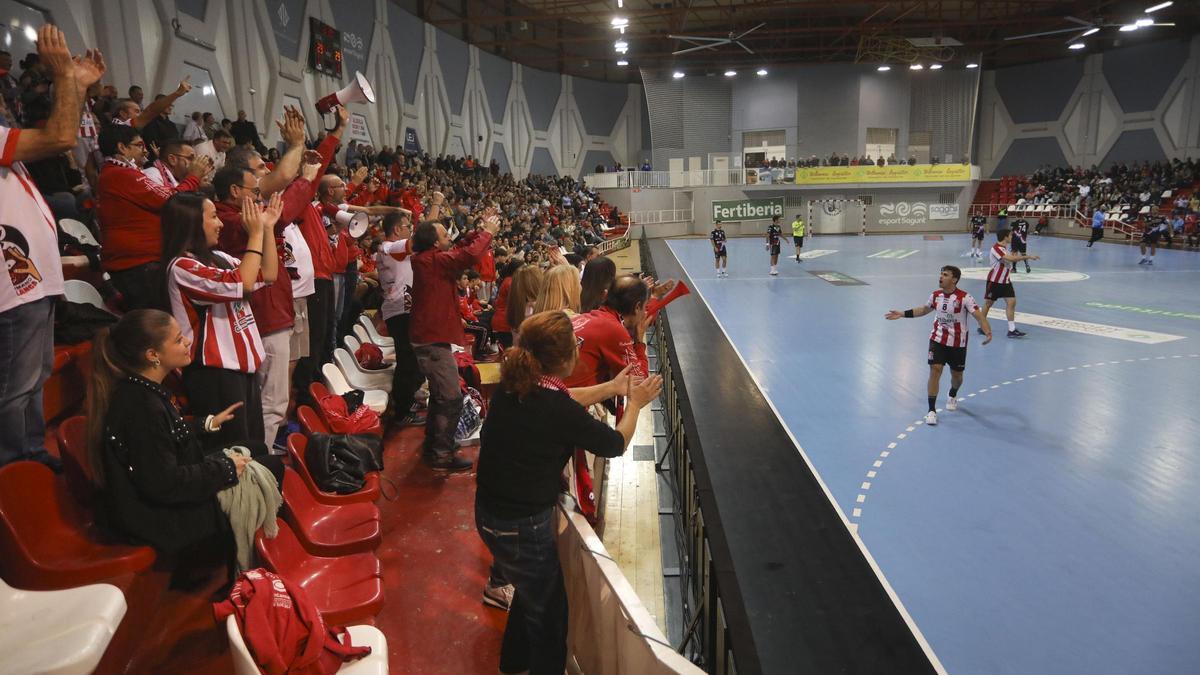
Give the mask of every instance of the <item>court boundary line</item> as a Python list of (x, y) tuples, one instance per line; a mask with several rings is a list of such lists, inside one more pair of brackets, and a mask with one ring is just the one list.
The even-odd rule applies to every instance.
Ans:
[(937, 672), (946, 675), (946, 670), (930, 644), (888, 580), (882, 570), (857, 532), (858, 524), (851, 522), (791, 429), (778, 410), (767, 390), (755, 374), (702, 291), (696, 284), (672, 245), (672, 240), (668, 239), (665, 243), (681, 270), (691, 282), (690, 286), (704, 304), (720, 330), (780, 424), (833, 507), (883, 588)]

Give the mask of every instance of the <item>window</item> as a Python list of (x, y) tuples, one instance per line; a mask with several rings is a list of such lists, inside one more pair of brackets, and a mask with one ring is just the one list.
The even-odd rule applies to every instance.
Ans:
[[(193, 112), (211, 112), (218, 121), (224, 117), (235, 118), (235, 116), (226, 114), (217, 96), (210, 72), (203, 68), (184, 61), (180, 70), (180, 79), (188, 76), (193, 87), (191, 91), (176, 101), (173, 107), (172, 121), (185, 125)], [(263, 121), (259, 119), (258, 123), (259, 131), (265, 133)], [(168, 89), (173, 90), (177, 82), (168, 84)], [(248, 110), (248, 119), (253, 119), (251, 111)], [(147, 101), (151, 96), (147, 95)]]

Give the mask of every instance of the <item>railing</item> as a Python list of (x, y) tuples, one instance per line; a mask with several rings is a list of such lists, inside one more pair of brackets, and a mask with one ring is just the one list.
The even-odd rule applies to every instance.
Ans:
[(636, 211), (628, 213), (630, 225), (640, 225), (685, 222), (691, 222), (693, 218), (693, 209), (668, 209), (664, 210), (654, 210)]
[(585, 175), (584, 181), (587, 186), (594, 189), (603, 188), (669, 188), (741, 185), (746, 184), (745, 171), (741, 169), (722, 170), (660, 171), (626, 171)]
[(597, 249), (601, 255), (607, 255), (613, 252), (627, 248), (630, 244), (630, 235), (632, 228), (628, 226), (625, 231), (621, 236), (611, 239), (606, 240), (597, 245)]
[[(701, 508), (700, 488), (692, 467), (691, 450), (697, 439), (688, 437), (685, 427), (691, 426), (692, 412), (681, 386), (682, 373), (674, 357), (669, 323), (665, 312), (660, 312), (651, 332), (647, 333), (648, 351), (657, 357), (657, 372), (663, 379), (661, 412), (666, 436), (666, 447), (655, 468), (661, 473), (668, 474), (666, 481), (672, 492), (676, 539), (679, 554), (683, 609), (683, 623), (687, 628), (676, 650), (714, 675), (737, 673), (736, 656), (740, 638), (730, 632), (710, 546), (705, 515)], [(642, 270), (654, 277), (655, 271), (644, 232), (640, 249)]]
[(1039, 218), (1043, 216), (1053, 219), (1072, 219), (1077, 210), (1076, 206), (1069, 204), (1012, 204), (994, 203), (992, 204), (972, 204), (969, 210), (969, 215), (996, 216), (1001, 209), (1006, 209), (1009, 217), (1028, 217)]

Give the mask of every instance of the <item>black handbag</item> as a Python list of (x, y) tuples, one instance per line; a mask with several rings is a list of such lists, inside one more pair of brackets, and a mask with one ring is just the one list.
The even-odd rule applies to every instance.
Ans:
[(365, 485), (365, 476), (368, 470), (366, 462), (363, 457), (348, 447), (341, 441), (348, 437), (322, 434), (315, 434), (310, 438), (305, 454), (305, 462), (314, 482), (320, 490), (340, 494), (351, 494), (362, 490)]

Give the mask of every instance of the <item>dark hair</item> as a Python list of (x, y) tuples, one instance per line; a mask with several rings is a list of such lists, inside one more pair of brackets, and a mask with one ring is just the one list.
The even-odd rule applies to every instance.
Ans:
[(467, 275), (470, 280), (473, 280), (481, 278), (481, 276), (479, 272), (473, 268), (469, 268), (466, 272)]
[(643, 280), (633, 275), (623, 275), (614, 281), (606, 299), (604, 305), (611, 308), (623, 316), (634, 313), (638, 305), (646, 303), (649, 293), (649, 288)]
[(539, 377), (559, 374), (576, 355), (577, 346), (571, 320), (565, 313), (558, 309), (534, 314), (523, 321), (519, 343), (505, 351), (501, 369), (501, 387), (506, 391), (523, 398), (537, 386)]
[(117, 382), (140, 371), (148, 365), (145, 355), (146, 350), (162, 346), (170, 337), (168, 331), (173, 318), (169, 313), (153, 309), (140, 309), (127, 312), (112, 327), (104, 327), (94, 334), (92, 346), (93, 373), (88, 382), (87, 411), (88, 453), (92, 470), (99, 485), (103, 486), (105, 481), (102, 443), (101, 439), (110, 400)]
[(107, 157), (117, 155), (119, 151), (118, 144), (129, 145), (141, 136), (140, 131), (132, 126), (114, 124), (102, 130), (98, 137), (97, 143), (102, 154)]
[(402, 213), (394, 212), (386, 214), (382, 221), (382, 230), (385, 236), (392, 236), (394, 233), (402, 224), (407, 215)]
[(166, 201), (160, 211), (163, 242), (161, 261), (165, 271), (172, 259), (190, 253), (198, 260), (208, 266), (226, 268), (226, 264), (213, 254), (207, 243), (203, 227), (203, 207), (208, 198), (198, 192), (177, 192)]
[(213, 179), (213, 185), (217, 199), (221, 201), (227, 200), (231, 195), (230, 188), (235, 185), (241, 185), (245, 178), (245, 173), (251, 173), (250, 169), (242, 166), (230, 165), (226, 165), (216, 172)]
[(996, 238), (998, 242), (1003, 240), (1008, 237), (1011, 233), (1011, 229), (1001, 229), (996, 231)]
[(950, 265), (946, 265), (941, 268), (941, 271), (949, 271), (952, 275), (956, 281), (960, 280), (962, 274), (960, 268)]
[(252, 148), (239, 145), (229, 149), (226, 153), (226, 157), (224, 166), (227, 167), (233, 166), (245, 169), (250, 169), (250, 160), (255, 157), (260, 156), (258, 152)]
[(602, 305), (616, 277), (616, 265), (609, 257), (601, 256), (592, 259), (585, 264), (581, 279), (580, 312), (585, 313), (591, 311)]
[(164, 157), (171, 154), (178, 154), (181, 149), (186, 145), (191, 145), (185, 143), (179, 139), (172, 139), (163, 142), (159, 150), (159, 157)]
[(142, 87), (138, 85), (131, 85), (128, 90), (128, 95), (132, 98), (134, 90), (142, 91)]
[[(219, 129), (212, 134), (212, 140), (225, 139), (232, 141), (233, 137), (231, 133), (222, 129)], [(233, 151), (232, 147), (230, 150)]]
[(412, 246), (414, 252), (419, 253), (434, 248), (438, 240), (438, 233), (436, 227), (436, 223), (427, 221), (420, 224), (415, 228), (412, 238), (413, 243)]

